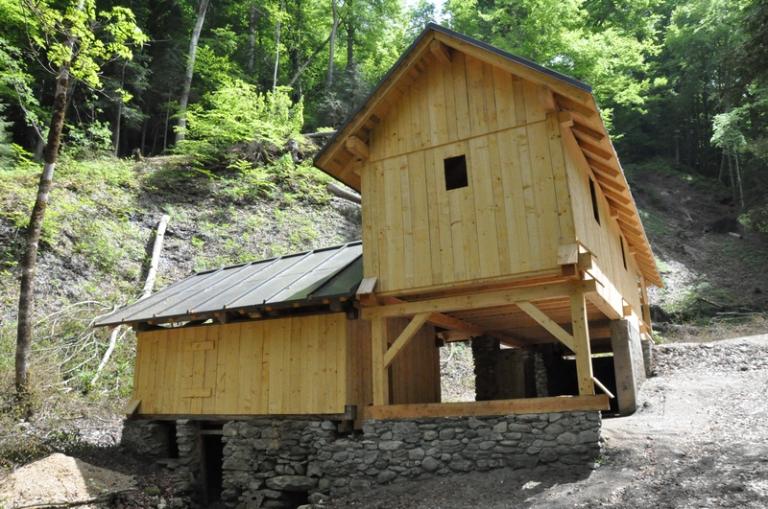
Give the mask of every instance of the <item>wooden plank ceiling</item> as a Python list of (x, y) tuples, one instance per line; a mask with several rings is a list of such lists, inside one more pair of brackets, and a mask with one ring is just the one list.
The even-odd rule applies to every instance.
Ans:
[(548, 88), (554, 98), (554, 106), (560, 113), (560, 122), (570, 130), (594, 176), (610, 205), (612, 214), (617, 220), (628, 242), (630, 252), (637, 262), (647, 283), (662, 287), (663, 283), (655, 262), (654, 256), (626, 178), (593, 96), (587, 86), (485, 44), (434, 24), (430, 24), (383, 79), (359, 110), (339, 129), (337, 133), (318, 154), (314, 161), (317, 167), (360, 192), (360, 168), (369, 153), (367, 144), (372, 132), (412, 82), (422, 74), (431, 60), (446, 61), (457, 51), (465, 53), (520, 77)]

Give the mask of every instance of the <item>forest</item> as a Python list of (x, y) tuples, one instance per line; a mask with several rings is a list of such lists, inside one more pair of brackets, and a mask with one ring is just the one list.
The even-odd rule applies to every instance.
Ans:
[(56, 75), (63, 64), (71, 65), (62, 143), (64, 152), (75, 157), (106, 150), (120, 157), (211, 150), (249, 136), (254, 128), (279, 137), (284, 125), (250, 126), (247, 118), (265, 101), (276, 101), (297, 114), (285, 119), (303, 133), (338, 126), (367, 94), (427, 22), (435, 21), (591, 84), (612, 131), (618, 152), (625, 162), (667, 158), (693, 172), (716, 177), (732, 188), (740, 209), (756, 226), (765, 228), (764, 195), (768, 96), (768, 5), (755, 0), (631, 0), (619, 3), (607, 0), (448, 0), (439, 10), (427, 0), (405, 4), (397, 0), (201, 0), (197, 1), (5, 0), (0, 5), (0, 127), (0, 151), (5, 169), (27, 159), (41, 159), (56, 95)]
[[(137, 280), (136, 270), (120, 275), (138, 240), (125, 233), (136, 226), (125, 222), (141, 213), (136, 200), (129, 211), (111, 202), (109, 211), (123, 220), (109, 236), (82, 215), (93, 212), (97, 184), (112, 184), (112, 190), (141, 188), (127, 162), (160, 157), (183, 157), (184, 168), (162, 173), (163, 185), (189, 185), (190, 177), (206, 179), (239, 207), (246, 196), (272, 196), (280, 188), (283, 202), (275, 213), (278, 225), (293, 219), (279, 211), (299, 199), (322, 203), (325, 180), (311, 169), (307, 140), (337, 128), (362, 101), (428, 22), (436, 22), (591, 84), (621, 160), (641, 182), (646, 168), (719, 183), (726, 193), (712, 192), (711, 201), (728, 208), (729, 220), (748, 230), (768, 233), (768, 4), (755, 0), (450, 0), (443, 2), (387, 0), (0, 0), (0, 239), (0, 280), (20, 282), (19, 290), (4, 289), (2, 331), (18, 326), (15, 382), (20, 393), (26, 390), (28, 361), (37, 315), (33, 307), (35, 268), (38, 250), (57, 252), (67, 234), (78, 251), (105, 274), (123, 279), (108, 299), (112, 302)], [(69, 202), (52, 200), (53, 210), (46, 214), (50, 190), (65, 189), (74, 196)], [(85, 299), (101, 295), (98, 288), (91, 287), (76, 296)], [(250, 253), (239, 252), (222, 261), (235, 262)], [(319, 235), (303, 223), (307, 240)], [(189, 242), (202, 252), (203, 241), (196, 237)], [(646, 228), (654, 228), (654, 217), (646, 217)], [(20, 296), (17, 314), (11, 295)], [(157, 176), (147, 185), (157, 190)]]

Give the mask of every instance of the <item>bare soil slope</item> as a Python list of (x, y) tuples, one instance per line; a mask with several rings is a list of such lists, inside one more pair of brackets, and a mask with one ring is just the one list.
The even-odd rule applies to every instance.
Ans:
[(763, 509), (768, 504), (768, 334), (711, 343), (681, 343), (656, 347), (657, 375), (646, 382), (642, 390), (642, 408), (634, 416), (604, 420), (605, 454), (595, 469), (558, 471), (539, 469), (532, 471), (503, 470), (393, 485), (337, 502), (337, 507), (397, 508), (639, 508), (711, 508), (730, 507)]
[(690, 319), (700, 314), (724, 316), (735, 311), (768, 311), (768, 273), (764, 270), (768, 257), (768, 235), (746, 230), (737, 220), (739, 212), (732, 202), (728, 189), (713, 180), (672, 171), (661, 161), (657, 170), (652, 162), (637, 168), (628, 165), (628, 178), (646, 230), (665, 282), (665, 288), (651, 293), (652, 303), (684, 319)]

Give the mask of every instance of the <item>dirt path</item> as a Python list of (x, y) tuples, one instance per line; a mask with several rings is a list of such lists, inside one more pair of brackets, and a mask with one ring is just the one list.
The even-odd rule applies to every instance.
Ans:
[(631, 417), (604, 420), (605, 452), (598, 469), (581, 471), (515, 471), (501, 470), (483, 474), (463, 475), (386, 487), (343, 502), (345, 506), (404, 508), (598, 508), (711, 508), (730, 507), (764, 509), (768, 505), (768, 335), (708, 343), (664, 345), (656, 349), (657, 376), (648, 380), (642, 389), (643, 408)]

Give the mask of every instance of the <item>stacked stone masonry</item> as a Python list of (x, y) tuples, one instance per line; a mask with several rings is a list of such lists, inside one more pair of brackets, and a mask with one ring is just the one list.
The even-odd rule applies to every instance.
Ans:
[(532, 468), (540, 464), (588, 464), (594, 461), (599, 453), (600, 412), (572, 412), (495, 417), (422, 419), (410, 421), (368, 421), (360, 434), (344, 435), (337, 432), (335, 423), (328, 421), (259, 419), (226, 423), (224, 429), (223, 501), (230, 507), (292, 507), (309, 494), (309, 500), (317, 499), (322, 494), (338, 495), (369, 488), (374, 485), (459, 472), (482, 471), (498, 468)]

